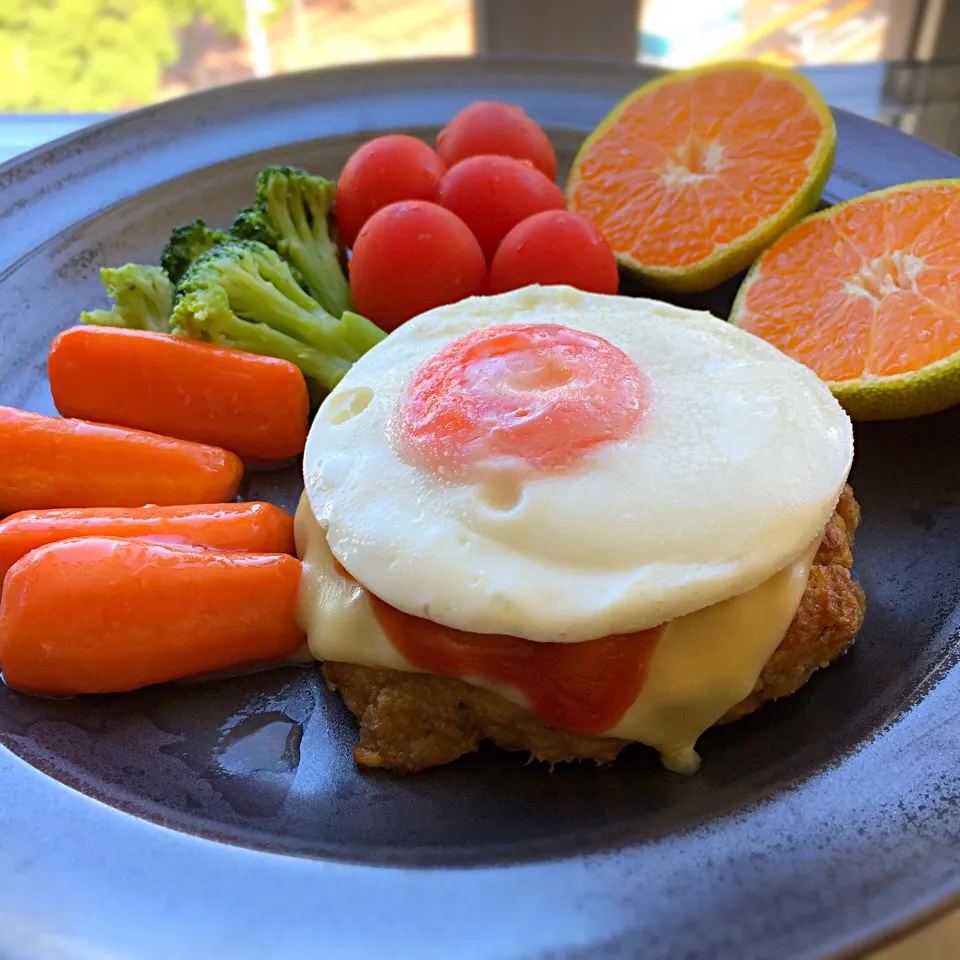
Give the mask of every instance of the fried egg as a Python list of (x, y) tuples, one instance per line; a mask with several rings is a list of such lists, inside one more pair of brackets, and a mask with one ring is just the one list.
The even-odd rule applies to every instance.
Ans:
[[(588, 294), (564, 287), (532, 287), (499, 296), (474, 298), (429, 312), (408, 322), (358, 361), (320, 407), (308, 440), (304, 459), (305, 497), (335, 561), (372, 594), (403, 612), (472, 633), (495, 633), (543, 642), (574, 642), (651, 628), (749, 592), (811, 555), (838, 500), (852, 463), (853, 441), (850, 420), (818, 377), (765, 342), (703, 312), (688, 311), (658, 301)], [(433, 463), (420, 456), (402, 422), (419, 375), (448, 345), (485, 328), (514, 324), (551, 325), (588, 335), (617, 350), (599, 383), (618, 403), (615, 386), (637, 374), (624, 402), (632, 405), (627, 430), (587, 441), (572, 462), (557, 460), (549, 443), (537, 451), (538, 461), (497, 462), (496, 455), (461, 464), (456, 445), (433, 451)], [(482, 431), (470, 436), (489, 453), (490, 447)]]

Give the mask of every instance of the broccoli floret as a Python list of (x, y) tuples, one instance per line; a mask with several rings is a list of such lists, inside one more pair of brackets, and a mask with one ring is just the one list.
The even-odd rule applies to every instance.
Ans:
[(286, 165), (265, 168), (258, 176), (256, 202), (237, 216), (231, 231), (238, 238), (258, 241), (269, 246), (296, 267), (306, 282), (306, 288), (329, 313), (338, 318), (352, 306), (349, 287), (340, 263), (339, 250), (331, 235), (330, 223), (335, 193), (335, 183)]
[(386, 336), (374, 323), (348, 310), (340, 319), (333, 317), (299, 285), (291, 268), (273, 249), (257, 241), (232, 240), (217, 246), (199, 257), (186, 273), (178, 289), (172, 324), (174, 333), (252, 352), (279, 357), (296, 364), (312, 384), (328, 390), (335, 386), (355, 361)]
[(173, 230), (161, 256), (160, 263), (173, 283), (178, 284), (195, 259), (216, 245), (230, 239), (227, 231), (209, 229), (201, 218), (193, 222), (179, 226)]
[(107, 295), (114, 303), (109, 310), (100, 309), (81, 313), (81, 320), (85, 323), (159, 332), (169, 332), (174, 301), (175, 287), (163, 269), (156, 266), (129, 263), (119, 268), (101, 268), (100, 275)]

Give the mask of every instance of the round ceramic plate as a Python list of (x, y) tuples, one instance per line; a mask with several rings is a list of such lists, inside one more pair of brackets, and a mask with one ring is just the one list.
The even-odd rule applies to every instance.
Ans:
[[(869, 598), (867, 621), (854, 651), (791, 698), (702, 738), (703, 771), (690, 780), (664, 771), (650, 751), (634, 746), (611, 768), (545, 768), (493, 749), (415, 777), (360, 772), (353, 763), (354, 722), (314, 669), (291, 668), (204, 684), (173, 685), (120, 696), (49, 702), (0, 690), (0, 952), (4, 957), (265, 957), (297, 951), (342, 957), (716, 957), (824, 956), (861, 945), (946, 903), (960, 885), (960, 667), (955, 663), (960, 594), (960, 411), (921, 420), (860, 426), (853, 483), (864, 510), (856, 566)], [(565, 167), (585, 133), (646, 74), (631, 67), (468, 60), (360, 68), (285, 77), (208, 92), (147, 109), (76, 134), (0, 169), (0, 402), (52, 413), (43, 364), (49, 339), (100, 300), (99, 266), (157, 258), (170, 228), (197, 216), (221, 225), (250, 200), (257, 170), (282, 160), (334, 178), (351, 150), (375, 132), (398, 129), (428, 135), (476, 97), (517, 102), (549, 129)], [(827, 201), (916, 178), (960, 176), (960, 161), (888, 129), (840, 112), (838, 157)], [(293, 508), (299, 491), (297, 471), (251, 475), (245, 493)], [(697, 301), (724, 313), (736, 284)]]

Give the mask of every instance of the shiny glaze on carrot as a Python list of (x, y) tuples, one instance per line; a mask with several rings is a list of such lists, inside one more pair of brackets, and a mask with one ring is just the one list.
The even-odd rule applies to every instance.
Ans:
[(93, 326), (78, 326), (60, 333), (50, 345), (48, 371), (53, 399), (62, 416), (118, 425), (223, 448), (250, 460), (270, 461), (285, 460), (303, 451), (307, 434), (309, 407), (308, 389), (300, 369), (286, 361), (160, 333)]
[(23, 510), (100, 506), (138, 507), (150, 504), (167, 505), (223, 502), (234, 499), (244, 471), (241, 461), (234, 454), (219, 448), (143, 432), (72, 419), (66, 419), (0, 406), (0, 516)]
[(0, 584), (11, 566), (32, 550), (47, 544), (78, 537), (99, 536), (144, 539), (176, 545), (191, 545), (229, 551), (238, 550), (256, 553), (278, 553), (295, 554), (293, 519), (287, 512), (269, 503), (245, 502), (224, 504), (177, 506), (151, 506), (136, 508), (84, 508), (19, 512), (0, 521)]
[(13, 565), (6, 577), (0, 611), (0, 668), (8, 685), (28, 692), (57, 695), (118, 692), (251, 663), (276, 660), (292, 654), (306, 639), (297, 622), (297, 600), (302, 572), (298, 559), (282, 554), (223, 553), (106, 537), (92, 537), (57, 542), (38, 548)]

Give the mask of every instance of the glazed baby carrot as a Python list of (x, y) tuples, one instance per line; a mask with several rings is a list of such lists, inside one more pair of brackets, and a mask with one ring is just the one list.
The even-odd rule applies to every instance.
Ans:
[(90, 538), (61, 541), (38, 548), (16, 563), (7, 574), (0, 610), (0, 669), (8, 686), (35, 693), (55, 695), (118, 692), (221, 669), (285, 657), (302, 645), (304, 635), (297, 622), (297, 595), (301, 572), (300, 562), (292, 556), (237, 553), (218, 553), (115, 538)]
[(234, 498), (244, 469), (234, 454), (218, 448), (164, 437), (149, 433), (70, 419), (62, 419), (0, 406), (0, 516), (22, 510), (73, 507), (167, 505), (223, 502)]
[(221, 447), (249, 459), (265, 461), (284, 460), (303, 451), (308, 428), (309, 398), (304, 376), (293, 363), (156, 332), (96, 326), (79, 326), (64, 331), (53, 340), (48, 357), (48, 375), (55, 404), (61, 415), (128, 427)]
[(224, 504), (179, 506), (150, 506), (139, 508), (91, 508), (27, 511), (14, 514), (0, 521), (0, 585), (11, 566), (32, 550), (49, 543), (80, 537), (101, 536), (152, 540), (174, 546), (184, 544), (229, 551), (238, 550), (256, 553), (295, 553), (293, 517), (285, 511), (269, 503), (246, 502)]

